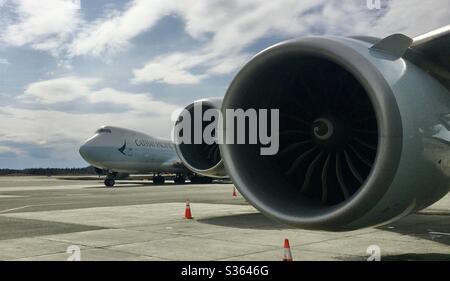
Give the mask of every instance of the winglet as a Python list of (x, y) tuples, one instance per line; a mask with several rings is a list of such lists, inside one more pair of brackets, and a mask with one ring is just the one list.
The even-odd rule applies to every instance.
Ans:
[(401, 34), (393, 34), (383, 39), (374, 45), (369, 49), (373, 50), (383, 52), (393, 56), (397, 59), (402, 57), (413, 42), (413, 39), (405, 35)]

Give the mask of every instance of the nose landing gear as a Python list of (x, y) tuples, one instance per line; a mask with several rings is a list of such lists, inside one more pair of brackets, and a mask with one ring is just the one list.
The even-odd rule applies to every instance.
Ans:
[(105, 179), (104, 184), (106, 187), (114, 187), (115, 183), (115, 180), (113, 179), (107, 179), (109, 178)]

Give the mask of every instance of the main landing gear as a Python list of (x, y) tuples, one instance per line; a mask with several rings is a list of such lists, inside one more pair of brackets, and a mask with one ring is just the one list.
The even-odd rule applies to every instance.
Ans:
[(162, 176), (158, 174), (159, 175), (154, 176), (153, 179), (153, 183), (156, 184), (164, 184), (165, 182), (165, 178)]
[(201, 176), (195, 175), (193, 175), (189, 177), (190, 182), (193, 184), (207, 184), (212, 183), (212, 178)]
[(174, 178), (174, 183), (177, 184), (184, 184), (186, 180), (185, 176), (183, 175), (176, 175)]

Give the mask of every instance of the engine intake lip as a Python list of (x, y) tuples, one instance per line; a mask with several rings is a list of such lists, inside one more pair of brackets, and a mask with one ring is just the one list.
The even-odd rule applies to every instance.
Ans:
[[(254, 74), (263, 66), (288, 55), (311, 56), (319, 57), (330, 61), (340, 66), (349, 72), (362, 86), (369, 97), (375, 111), (378, 127), (378, 146), (374, 164), (371, 171), (359, 190), (347, 200), (339, 204), (327, 207), (307, 206), (297, 206), (291, 202), (276, 197), (266, 198), (258, 191), (253, 177), (254, 173), (250, 175), (239, 159), (241, 151), (234, 145), (219, 144), (226, 169), (234, 183), (244, 197), (265, 215), (287, 224), (303, 228), (339, 231), (353, 229), (349, 224), (357, 220), (374, 207), (387, 191), (396, 173), (402, 150), (402, 127), (400, 113), (394, 95), (388, 83), (380, 72), (367, 56), (356, 50), (343, 40), (353, 41), (354, 44), (365, 44), (354, 39), (342, 39), (331, 37), (308, 37), (284, 42), (275, 45), (259, 53), (248, 63), (241, 70), (230, 84), (222, 104), (222, 113), (227, 109), (239, 108), (245, 94), (245, 90)], [(225, 123), (222, 134), (226, 134)]]
[[(189, 170), (201, 175), (208, 176), (212, 176), (216, 178), (225, 178), (224, 172), (224, 166), (220, 151), (218, 144), (216, 144), (220, 159), (217, 163), (209, 166), (208, 167), (205, 159), (199, 159), (200, 155), (196, 155), (196, 160), (186, 157), (186, 153), (190, 153), (189, 149), (194, 145), (192, 144), (179, 144), (175, 145), (175, 149), (179, 158), (181, 159), (183, 163)], [(189, 111), (193, 109), (195, 105), (201, 103), (204, 109), (212, 109), (216, 108), (220, 110), (222, 99), (216, 98), (209, 98), (196, 101), (192, 103), (185, 107), (185, 110)], [(203, 162), (200, 168), (194, 161), (199, 161)]]

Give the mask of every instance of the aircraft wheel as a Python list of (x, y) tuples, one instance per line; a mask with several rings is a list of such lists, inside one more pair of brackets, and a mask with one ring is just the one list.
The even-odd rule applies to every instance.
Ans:
[(191, 183), (196, 184), (207, 184), (212, 183), (212, 181), (213, 179), (209, 177), (199, 176), (196, 176), (198, 175), (190, 177), (190, 179)]
[(195, 184), (199, 183), (200, 179), (196, 174), (195, 176), (191, 176), (189, 179), (192, 184)]
[(212, 183), (213, 179), (209, 177), (205, 177), (201, 178), (201, 183), (205, 184), (209, 184)]
[(184, 184), (185, 182), (185, 177), (183, 176), (176, 176), (174, 179), (175, 184)]
[(114, 187), (115, 184), (115, 180), (113, 179), (105, 179), (104, 183), (106, 187)]
[(162, 176), (155, 176), (153, 179), (153, 183), (156, 184), (164, 184), (165, 180), (166, 179)]

